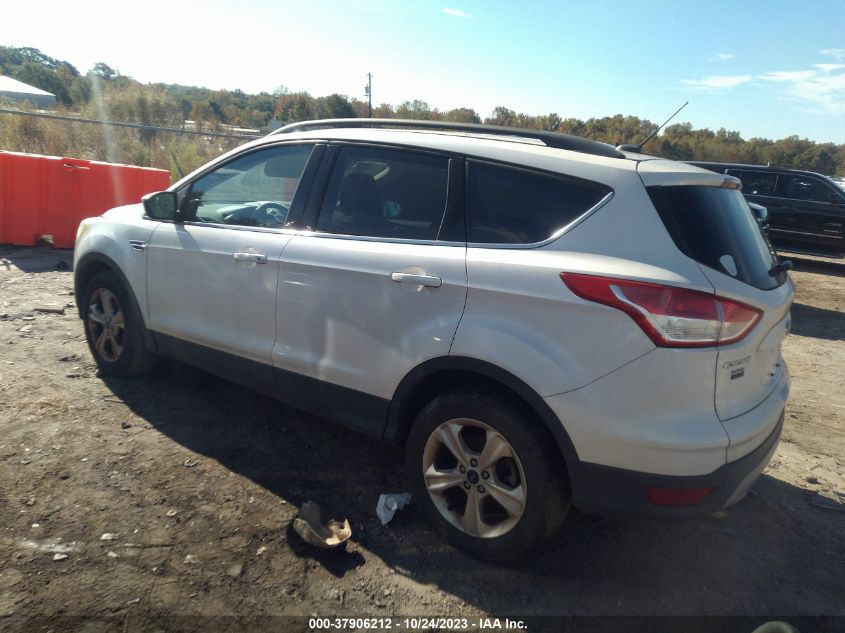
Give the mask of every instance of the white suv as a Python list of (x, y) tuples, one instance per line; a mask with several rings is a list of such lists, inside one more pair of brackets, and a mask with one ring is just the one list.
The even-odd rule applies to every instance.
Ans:
[(780, 346), (789, 329), (793, 285), (756, 224), (735, 178), (565, 135), (517, 129), (428, 122), (345, 120), (297, 124), (233, 150), (140, 204), (118, 208), (80, 224), (75, 253), (75, 291), (93, 355), (104, 373), (125, 376), (142, 373), (161, 355), (175, 357), (405, 449), (413, 497), (438, 531), (459, 548), (483, 559), (514, 559), (555, 531), (571, 505), (592, 512), (686, 516), (710, 513), (740, 499), (768, 462), (778, 443), (790, 383)]

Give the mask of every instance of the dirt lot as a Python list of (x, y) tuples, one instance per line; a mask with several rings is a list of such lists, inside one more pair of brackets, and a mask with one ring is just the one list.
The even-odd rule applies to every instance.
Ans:
[[(726, 512), (695, 521), (607, 520), (574, 512), (542, 557), (506, 568), (470, 560), (442, 544), (411, 507), (383, 528), (374, 513), (379, 492), (403, 490), (401, 456), (391, 449), (180, 364), (166, 363), (145, 379), (126, 381), (98, 377), (73, 306), (70, 251), (0, 247), (0, 330), (0, 630), (99, 630), (92, 621), (66, 619), (68, 615), (98, 619), (117, 631), (244, 630), (212, 616), (402, 615), (658, 615), (845, 616), (845, 262), (800, 259), (792, 275), (798, 287), (792, 333), (784, 349), (794, 380), (783, 440), (771, 465), (745, 500)], [(355, 534), (345, 551), (317, 553), (300, 542), (290, 526), (300, 503), (317, 500), (331, 516), (349, 518)], [(813, 620), (818, 630), (842, 630), (845, 617)], [(64, 314), (36, 311), (41, 306), (65, 307)], [(280, 618), (274, 630), (288, 630), (295, 625)], [(41, 629), (27, 619), (41, 617)]]

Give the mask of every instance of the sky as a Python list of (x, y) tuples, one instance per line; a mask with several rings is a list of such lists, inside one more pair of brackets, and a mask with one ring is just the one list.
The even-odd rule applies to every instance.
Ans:
[(270, 93), (281, 86), (319, 96), (336, 93), (363, 99), (367, 73), (373, 73), (373, 104), (421, 99), (442, 110), (469, 106), (485, 117), (499, 104), (520, 112), (586, 119), (620, 114), (640, 116), (659, 124), (686, 101), (691, 102), (674, 122), (689, 122), (694, 126), (739, 131), (743, 138), (796, 136), (845, 144), (845, 0), (709, 0), (705, 2), (690, 0), (561, 0), (545, 2), (506, 0), (299, 0), (180, 0), (160, 1), (40, 0), (35, 3), (8, 0), (1, 11), (0, 46), (32, 46), (55, 58), (68, 60), (84, 73), (99, 61), (142, 82), (161, 82)]

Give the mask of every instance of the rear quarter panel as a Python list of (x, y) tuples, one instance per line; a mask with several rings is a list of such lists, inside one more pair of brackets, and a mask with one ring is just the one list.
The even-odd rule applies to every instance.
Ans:
[(664, 228), (636, 173), (617, 171), (606, 183), (615, 190), (611, 200), (551, 243), (537, 248), (493, 248), (470, 244), (467, 254), (468, 295), (466, 308), (450, 353), (475, 357), (502, 367), (527, 383), (544, 397), (577, 389), (654, 349), (653, 343), (626, 313), (581, 299), (570, 292), (560, 278), (561, 271), (577, 272), (652, 281), (712, 292), (712, 287), (697, 265), (679, 251)]

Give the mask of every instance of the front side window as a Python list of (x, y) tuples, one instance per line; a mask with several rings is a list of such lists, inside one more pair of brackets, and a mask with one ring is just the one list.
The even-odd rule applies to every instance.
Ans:
[(832, 190), (819, 180), (808, 176), (792, 175), (787, 176), (785, 194), (787, 198), (807, 201), (828, 202)]
[(524, 244), (541, 242), (549, 238), (600, 202), (611, 191), (608, 187), (587, 181), (558, 177), (524, 169), (474, 161), (469, 161), (468, 166), (469, 241), (477, 243)]
[(187, 220), (232, 225), (278, 228), (285, 225), (292, 201), (298, 184), (313, 149), (313, 145), (288, 145), (268, 148), (246, 154), (219, 167), (195, 181), (191, 186), (187, 199)]
[(317, 229), (324, 232), (349, 235), (418, 240), (436, 240), (446, 207), (449, 161), (447, 157), (383, 148), (344, 147), (340, 151), (326, 192), (317, 223)]

